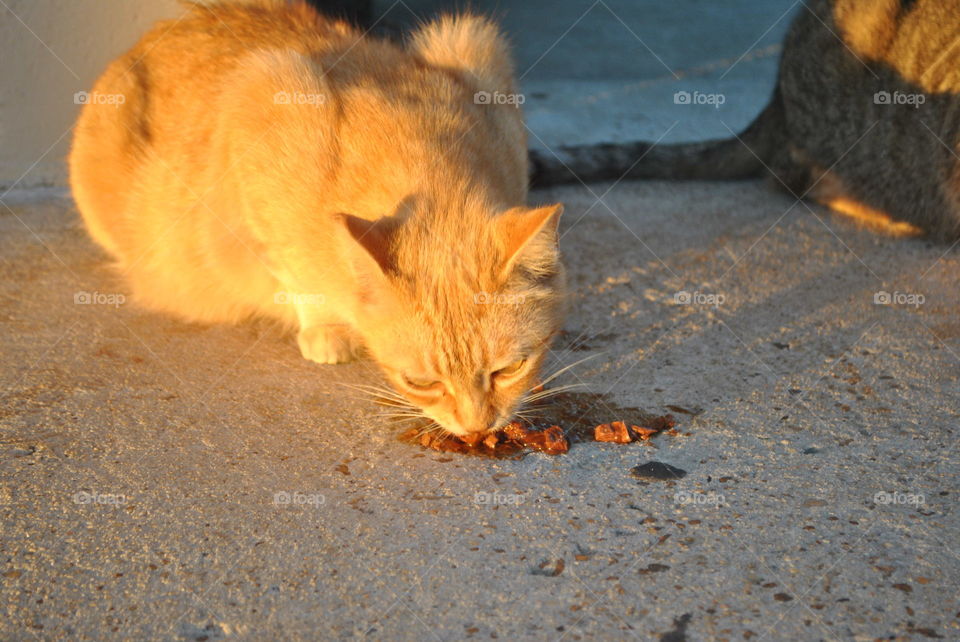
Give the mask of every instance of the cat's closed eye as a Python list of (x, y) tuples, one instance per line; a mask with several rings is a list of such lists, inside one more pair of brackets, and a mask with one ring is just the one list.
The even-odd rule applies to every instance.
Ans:
[(412, 389), (421, 393), (438, 392), (443, 388), (442, 383), (440, 381), (423, 378), (410, 377), (405, 374), (402, 379), (405, 384)]
[[(417, 376), (402, 374), (399, 380), (413, 393), (421, 396), (432, 397), (448, 389), (445, 383), (437, 378), (428, 376)], [(525, 372), (530, 361), (526, 356), (512, 362), (489, 373), (489, 378), (493, 384), (508, 384)]]
[(493, 373), (493, 379), (509, 379), (521, 373), (525, 368), (528, 362), (528, 358), (522, 358), (504, 367), (499, 369)]
[[(403, 383), (411, 389), (420, 393), (427, 393), (440, 392), (444, 387), (442, 382), (438, 380), (425, 377), (416, 377), (407, 375), (403, 375), (402, 379)], [(528, 358), (521, 358), (491, 373), (491, 378), (495, 381), (499, 380), (502, 381), (510, 380), (523, 372), (528, 364)]]

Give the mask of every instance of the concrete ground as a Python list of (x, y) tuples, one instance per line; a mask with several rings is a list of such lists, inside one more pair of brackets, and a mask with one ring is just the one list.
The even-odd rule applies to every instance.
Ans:
[[(303, 361), (293, 342), (268, 324), (201, 327), (145, 312), (125, 301), (125, 288), (83, 232), (71, 201), (59, 190), (8, 193), (0, 206), (0, 564), (0, 639), (333, 639), (363, 637), (392, 640), (515, 639), (960, 639), (960, 527), (957, 453), (960, 343), (957, 251), (921, 240), (897, 240), (869, 232), (757, 182), (736, 183), (623, 182), (540, 191), (531, 199), (566, 203), (561, 242), (572, 284), (571, 313), (547, 370), (594, 356), (557, 381), (587, 386), (543, 412), (575, 433), (601, 421), (672, 412), (680, 419), (679, 433), (628, 446), (577, 442), (567, 456), (496, 460), (435, 453), (401, 442), (368, 400), (352, 398), (340, 384), (380, 382), (371, 362), (326, 367)], [(681, 81), (661, 79), (659, 64), (642, 48), (638, 80), (614, 69), (604, 83), (610, 95), (644, 81), (610, 121), (558, 102), (529, 107), (532, 127), (546, 143), (616, 124), (631, 134), (647, 122), (687, 128), (682, 135), (712, 135), (759, 110), (772, 82), (766, 57), (741, 62), (727, 77), (754, 97), (723, 115), (657, 105)], [(682, 53), (714, 31), (721, 9), (689, 0), (686, 23), (654, 30), (643, 11), (599, 1), (590, 12), (613, 9), (673, 68), (737, 59), (786, 8), (724, 13), (738, 37), (717, 38), (698, 55)], [(568, 67), (548, 53), (532, 83), (590, 84), (593, 29), (567, 43)], [(631, 470), (651, 460), (671, 464), (687, 475), (667, 480), (637, 478)]]

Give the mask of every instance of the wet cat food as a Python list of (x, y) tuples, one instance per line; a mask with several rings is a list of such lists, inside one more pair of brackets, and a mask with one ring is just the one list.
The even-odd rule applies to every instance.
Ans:
[[(515, 420), (494, 433), (477, 433), (462, 438), (440, 431), (421, 434), (415, 427), (409, 430), (400, 438), (440, 452), (454, 452), (465, 454), (499, 457), (522, 456), (523, 452), (529, 449), (540, 451), (550, 455), (566, 454), (570, 447), (570, 441), (560, 426), (554, 425), (544, 429), (530, 428)], [(648, 440), (657, 433), (671, 430), (677, 423), (672, 415), (652, 417), (645, 426), (627, 425), (623, 420), (596, 425), (593, 436), (595, 441), (621, 444)]]
[(601, 424), (595, 427), (594, 432), (594, 436), (595, 440), (601, 442), (624, 443), (630, 443), (633, 439), (625, 423), (621, 421), (615, 421), (608, 424)]
[(677, 424), (673, 415), (665, 415), (652, 418), (645, 426), (632, 425), (629, 429), (623, 421), (616, 421), (597, 425), (594, 430), (594, 441), (625, 444), (637, 440), (647, 441), (655, 434), (659, 432), (672, 429)]
[(417, 429), (411, 429), (401, 437), (406, 440), (415, 441), (424, 447), (443, 452), (452, 452), (500, 457), (514, 455), (526, 449), (538, 450), (550, 455), (565, 454), (569, 449), (569, 441), (560, 427), (555, 425), (542, 430), (527, 428), (518, 422), (511, 422), (499, 431), (492, 433), (471, 435), (463, 438), (445, 433), (433, 432), (419, 434)]
[(569, 443), (562, 430), (559, 426), (555, 425), (543, 430), (528, 429), (518, 422), (512, 422), (503, 428), (504, 434), (510, 439), (530, 448), (536, 449), (551, 455), (565, 454), (569, 449)]

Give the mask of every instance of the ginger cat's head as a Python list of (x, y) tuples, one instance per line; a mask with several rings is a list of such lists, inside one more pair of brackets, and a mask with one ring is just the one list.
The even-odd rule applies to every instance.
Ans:
[(563, 206), (557, 205), (533, 209), (517, 207), (501, 211), (475, 203), (463, 203), (463, 216), (440, 215), (434, 207), (414, 208), (410, 214), (370, 221), (343, 214), (342, 246), (357, 280), (357, 296), (351, 316), (369, 351), (398, 393), (427, 417), (457, 436), (483, 433), (503, 426), (537, 381), (538, 372), (552, 338), (561, 325), (565, 280), (557, 246), (557, 224)]

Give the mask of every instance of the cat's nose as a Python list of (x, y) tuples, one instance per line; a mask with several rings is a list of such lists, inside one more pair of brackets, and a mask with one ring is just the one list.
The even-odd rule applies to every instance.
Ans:
[(476, 421), (471, 422), (460, 422), (459, 426), (465, 434), (464, 437), (469, 441), (472, 439), (478, 439), (488, 434), (488, 433), (496, 428), (496, 422)]
[(455, 410), (455, 418), (460, 427), (468, 434), (485, 434), (495, 427), (498, 413), (488, 402), (480, 391), (461, 400)]
[(467, 427), (467, 433), (469, 438), (478, 439), (485, 436), (498, 427), (498, 420), (493, 420), (491, 421), (479, 421), (474, 425)]

